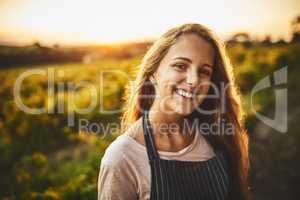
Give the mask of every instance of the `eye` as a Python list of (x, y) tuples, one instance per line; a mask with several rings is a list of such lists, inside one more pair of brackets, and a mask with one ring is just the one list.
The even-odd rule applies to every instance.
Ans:
[(186, 64), (182, 63), (177, 63), (172, 65), (175, 69), (179, 71), (183, 71), (187, 68)]
[(211, 70), (205, 68), (201, 68), (199, 71), (199, 73), (200, 75), (211, 76)]

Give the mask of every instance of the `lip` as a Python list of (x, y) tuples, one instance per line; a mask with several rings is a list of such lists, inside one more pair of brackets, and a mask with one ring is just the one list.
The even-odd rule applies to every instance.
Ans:
[(196, 92), (192, 89), (183, 87), (175, 87), (175, 89), (181, 89), (186, 91), (187, 92), (193, 93)]
[(176, 87), (175, 85), (174, 90), (175, 91), (178, 89), (180, 89), (190, 93), (192, 93), (192, 99), (194, 97), (195, 98), (198, 94), (199, 96), (200, 92), (198, 92), (195, 90), (187, 88), (181, 87)]
[[(187, 97), (182, 95), (178, 93), (179, 88), (180, 89), (186, 91), (187, 92), (189, 91), (184, 90), (185, 89), (175, 87), (174, 89), (174, 93), (178, 96), (179, 96), (183, 99), (189, 101), (191, 101), (195, 99), (196, 97), (196, 95), (192, 93), (192, 97)], [(189, 93), (191, 93), (190, 91)]]

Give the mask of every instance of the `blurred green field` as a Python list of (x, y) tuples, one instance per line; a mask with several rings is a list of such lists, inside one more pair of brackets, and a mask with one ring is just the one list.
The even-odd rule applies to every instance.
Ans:
[[(18, 66), (0, 70), (0, 189), (0, 199), (47, 199), (51, 200), (66, 199), (96, 199), (97, 189), (97, 180), (101, 157), (109, 144), (119, 133), (104, 136), (89, 134), (79, 134), (77, 126), (77, 119), (84, 118), (92, 122), (108, 123), (113, 122), (119, 122), (120, 113), (114, 114), (104, 114), (99, 112), (99, 107), (103, 106), (106, 110), (121, 109), (124, 103), (122, 99), (124, 88), (128, 81), (125, 77), (111, 74), (104, 77), (102, 86), (99, 81), (99, 73), (103, 70), (120, 70), (133, 79), (134, 73), (141, 60), (141, 55), (130, 58), (106, 58), (86, 64), (82, 63), (54, 64), (39, 66)], [(246, 123), (250, 138), (250, 147), (251, 169), (250, 179), (254, 199), (296, 199), (299, 195), (300, 174), (298, 170), (300, 166), (300, 158), (299, 154), (300, 140), (298, 124), (300, 117), (299, 91), (300, 59), (300, 43), (280, 44), (269, 44), (255, 43), (248, 45), (240, 43), (228, 47), (228, 53), (234, 66), (234, 72), (243, 97), (243, 105), (247, 114), (247, 119)], [(24, 81), (21, 88), (22, 100), (26, 105), (32, 108), (47, 107), (57, 110), (59, 102), (63, 102), (65, 113), (44, 114), (34, 115), (25, 113), (16, 106), (13, 96), (13, 89), (16, 78), (23, 72), (29, 69), (46, 69), (51, 68), (57, 73), (63, 73), (64, 76), (55, 75), (54, 85), (63, 84), (69, 82), (78, 83), (82, 81), (87, 81), (95, 86), (99, 97), (100, 86), (104, 88), (103, 92), (104, 98), (103, 102), (98, 101), (93, 111), (87, 114), (75, 114), (75, 126), (70, 128), (67, 124), (68, 113), (73, 112), (72, 106), (68, 106), (68, 90), (55, 92), (55, 101), (51, 103), (47, 99), (47, 78), (42, 76), (32, 76)], [(255, 117), (250, 107), (250, 92), (254, 85), (261, 79), (284, 66), (288, 66), (288, 82), (286, 86), (288, 90), (288, 133), (283, 134), (265, 126)], [(271, 89), (260, 93), (255, 96), (255, 109), (261, 113), (272, 117), (274, 106), (274, 91)], [(92, 98), (86, 88), (81, 88), (73, 93), (76, 106), (83, 108), (89, 104)]]

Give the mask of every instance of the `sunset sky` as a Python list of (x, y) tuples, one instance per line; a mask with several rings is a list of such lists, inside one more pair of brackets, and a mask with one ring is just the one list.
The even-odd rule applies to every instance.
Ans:
[(215, 30), (221, 37), (225, 38), (236, 32), (242, 31), (248, 32), (255, 37), (263, 37), (267, 34), (271, 34), (274, 39), (282, 38), (289, 39), (291, 30), (290, 27), (291, 20), (296, 16), (300, 14), (300, 1), (298, 0), (222, 0), (186, 0), (182, 1), (160, 0), (133, 0), (123, 1), (111, 0), (107, 1), (97, 0), (0, 0), (0, 43), (19, 44), (27, 44), (36, 41), (46, 44), (62, 43), (67, 44), (85, 44), (121, 42), (154, 38), (172, 26), (184, 23), (191, 22), (201, 23)]

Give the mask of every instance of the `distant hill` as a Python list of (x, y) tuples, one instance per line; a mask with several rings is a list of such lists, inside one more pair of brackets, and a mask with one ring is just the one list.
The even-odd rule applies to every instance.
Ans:
[(0, 68), (5, 68), (18, 66), (23, 65), (28, 65), (49, 64), (56, 63), (79, 62), (90, 62), (94, 60), (98, 60), (104, 58), (128, 58), (143, 54), (152, 43), (153, 42), (143, 42), (139, 43), (132, 43), (117, 45), (105, 45), (91, 46), (69, 47), (65, 47), (56, 45), (52, 47), (47, 47), (37, 43), (27, 46), (14, 46), (0, 45)]

